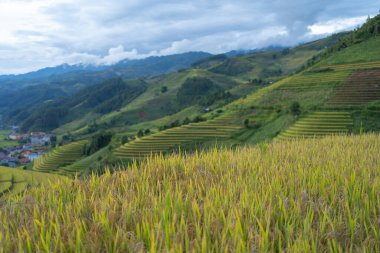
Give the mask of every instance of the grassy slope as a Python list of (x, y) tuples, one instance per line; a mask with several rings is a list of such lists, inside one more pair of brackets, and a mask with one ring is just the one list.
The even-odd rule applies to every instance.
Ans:
[(380, 37), (378, 36), (369, 39), (359, 44), (353, 45), (345, 49), (335, 53), (330, 57), (322, 61), (316, 66), (325, 65), (341, 64), (346, 63), (365, 62), (376, 61), (380, 60), (380, 52), (379, 48), (380, 42)]
[(214, 151), (188, 156), (171, 156), (164, 159), (159, 157), (148, 160), (139, 166), (131, 165), (126, 171), (90, 177), (88, 181), (62, 181), (49, 188), (44, 187), (31, 190), (24, 199), (12, 199), (1, 205), (0, 247), (6, 252), (66, 251), (73, 252), (137, 252), (144, 251), (159, 252), (163, 251), (180, 252), (186, 251), (205, 252), (269, 252), (285, 251), (290, 252), (380, 252), (378, 217), (380, 210), (380, 174), (378, 169), (380, 165), (380, 135), (363, 135), (359, 136), (331, 137), (325, 139), (265, 144), (255, 147), (239, 149), (235, 151)]

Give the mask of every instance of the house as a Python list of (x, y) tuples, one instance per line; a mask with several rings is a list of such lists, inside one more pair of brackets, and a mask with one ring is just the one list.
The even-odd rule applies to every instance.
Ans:
[(29, 161), (33, 161), (37, 159), (43, 155), (41, 154), (35, 153), (31, 153), (30, 155), (29, 153), (28, 159)]
[(32, 146), (28, 145), (29, 144), (24, 144), (22, 148), (22, 149), (27, 150), (33, 149), (32, 148)]
[(2, 152), (0, 152), (0, 160), (7, 160), (8, 159), (8, 155), (6, 153)]
[(15, 141), (19, 140), (26, 139), (29, 137), (28, 134), (21, 134), (13, 133), (9, 135), (9, 139), (12, 140), (17, 140)]
[(213, 110), (209, 107), (206, 108), (205, 107), (203, 111), (206, 113), (210, 112)]
[(50, 144), (51, 140), (51, 135), (43, 133), (44, 132), (32, 132), (30, 135), (30, 140), (32, 145), (39, 146), (44, 146)]

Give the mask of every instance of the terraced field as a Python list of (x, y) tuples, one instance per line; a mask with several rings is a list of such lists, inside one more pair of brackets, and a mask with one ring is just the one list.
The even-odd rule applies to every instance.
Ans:
[(29, 187), (36, 186), (43, 184), (47, 184), (51, 181), (55, 181), (61, 178), (62, 176), (43, 173), (32, 171), (28, 171), (15, 168), (0, 167), (0, 198), (11, 194), (15, 195), (20, 193), (24, 191)]
[[(358, 70), (365, 69), (380, 68), (380, 61), (374, 61), (372, 62), (363, 62), (345, 64), (327, 65), (326, 65), (322, 68), (328, 68), (336, 71), (343, 70)], [(314, 70), (318, 70), (318, 66), (317, 68), (314, 68)]]
[(323, 72), (319, 73), (313, 72), (306, 72), (302, 74), (295, 76), (288, 81), (281, 85), (280, 90), (289, 89), (299, 89), (324, 88), (334, 86), (339, 86), (349, 77), (352, 72), (351, 70), (338, 70), (340, 71)]
[(214, 140), (226, 138), (236, 131), (243, 127), (233, 123), (233, 116), (226, 115), (210, 121), (198, 123), (193, 123), (179, 127), (166, 130), (126, 144), (122, 146), (114, 152), (115, 156), (121, 159), (137, 159), (146, 157), (152, 154), (166, 153), (170, 151), (175, 150), (185, 145), (192, 144), (209, 140)]
[(87, 169), (90, 164), (89, 162), (77, 162), (67, 166), (61, 167), (57, 170), (57, 174), (69, 176), (72, 176), (81, 174), (81, 172)]
[(328, 101), (328, 104), (335, 105), (358, 105), (366, 103), (380, 100), (380, 69), (370, 69), (368, 70), (363, 70), (357, 71), (353, 74), (350, 77), (344, 85), (340, 88), (332, 99)]
[(307, 138), (322, 137), (328, 135), (338, 134), (343, 133), (348, 133), (350, 127), (353, 123), (350, 113), (346, 112), (315, 112), (308, 116), (299, 120), (292, 126), (279, 135), (276, 139), (283, 140), (298, 138)]
[[(51, 173), (51, 172), (64, 175), (73, 175), (81, 169), (76, 167), (74, 168), (69, 167), (70, 165), (79, 160), (83, 157), (83, 148), (87, 141), (79, 141), (81, 142), (76, 142), (68, 144), (64, 146), (59, 147), (46, 154), (34, 162), (33, 170), (41, 172), (47, 172)], [(65, 169), (59, 169), (63, 167)]]

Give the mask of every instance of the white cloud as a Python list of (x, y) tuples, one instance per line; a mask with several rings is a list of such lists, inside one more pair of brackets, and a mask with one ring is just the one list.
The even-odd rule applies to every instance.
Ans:
[(163, 55), (193, 51), (205, 51), (216, 53), (237, 49), (249, 49), (276, 44), (287, 45), (294, 45), (306, 39), (312, 39), (326, 33), (330, 33), (350, 28), (362, 23), (364, 17), (377, 11), (380, 0), (339, 0), (333, 1), (297, 0), (287, 1), (279, 0), (263, 1), (241, 0), (195, 0), (191, 1), (179, 0), (130, 0), (126, 1), (108, 0), (0, 0), (0, 69), (0, 73), (18, 73), (63, 63), (112, 64), (125, 58), (138, 59), (153, 55)]
[(367, 18), (367, 16), (358, 16), (360, 17), (346, 18), (341, 18), (337, 19), (329, 20), (325, 22), (321, 22), (308, 26), (308, 28), (310, 32), (310, 34), (315, 35), (319, 35), (330, 34), (346, 30), (350, 30), (364, 23)]

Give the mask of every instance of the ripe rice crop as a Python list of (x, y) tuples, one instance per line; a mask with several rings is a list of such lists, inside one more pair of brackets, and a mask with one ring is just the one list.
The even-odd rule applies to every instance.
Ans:
[(0, 251), (11, 252), (225, 252), (380, 252), (380, 135), (371, 134), (358, 136), (335, 136), (319, 139), (293, 140), (231, 150), (225, 149), (199, 153), (152, 157), (140, 164), (135, 163), (114, 173), (107, 172), (101, 176), (93, 175), (86, 180), (62, 180), (50, 186), (43, 186), (29, 190), (23, 198), (11, 198), (0, 205)]

